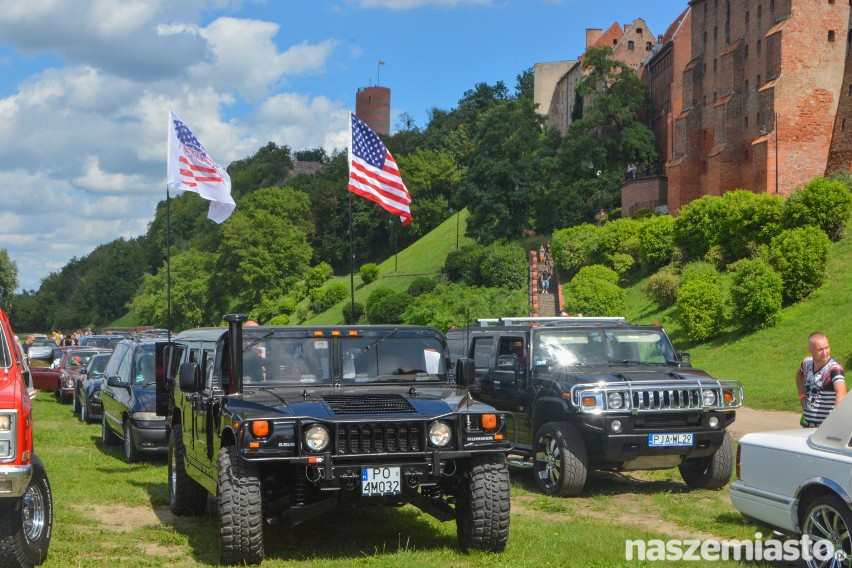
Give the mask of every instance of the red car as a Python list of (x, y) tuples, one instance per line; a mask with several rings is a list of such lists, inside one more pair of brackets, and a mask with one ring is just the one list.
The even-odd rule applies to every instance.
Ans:
[(38, 346), (29, 348), (28, 356), (31, 376), (34, 389), (40, 390), (55, 391), (57, 387), (60, 370), (59, 366), (63, 355), (63, 351), (70, 348), (55, 347), (47, 346)]
[(58, 367), (59, 371), (57, 383), (54, 386), (55, 393), (61, 403), (70, 402), (74, 397), (76, 388), (78, 372), (86, 366), (94, 355), (100, 353), (110, 353), (113, 349), (85, 347), (70, 347), (62, 349), (62, 356)]

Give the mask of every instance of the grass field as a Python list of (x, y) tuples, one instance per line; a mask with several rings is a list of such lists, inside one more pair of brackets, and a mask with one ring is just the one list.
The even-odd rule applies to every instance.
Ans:
[[(275, 526), (266, 531), (267, 559), (262, 566), (346, 567), (351, 566), (404, 567), (421, 566), (500, 567), (578, 566), (585, 567), (636, 566), (624, 560), (625, 539), (710, 538), (753, 538), (756, 529), (745, 522), (729, 503), (726, 492), (688, 490), (673, 470), (637, 476), (602, 474), (592, 477), (581, 497), (568, 499), (545, 497), (536, 491), (529, 471), (512, 467), (512, 515), (508, 548), (501, 554), (458, 552), (454, 522), (441, 523), (411, 507), (339, 509), (297, 527)], [(72, 415), (70, 405), (60, 405), (50, 393), (40, 393), (34, 404), (36, 451), (47, 467), (55, 502), (54, 532), (46, 567), (120, 566), (124, 567), (215, 566), (218, 559), (217, 517), (210, 513), (199, 518), (176, 518), (168, 511), (165, 458), (157, 458), (130, 465), (123, 463), (120, 446), (101, 446), (99, 425), (85, 425)], [(735, 566), (736, 562), (718, 562), (717, 566)]]

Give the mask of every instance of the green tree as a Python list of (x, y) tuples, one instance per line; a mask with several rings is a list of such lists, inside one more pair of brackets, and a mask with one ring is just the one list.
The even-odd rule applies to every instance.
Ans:
[(783, 295), (785, 303), (790, 304), (803, 299), (814, 290), (821, 286), (826, 277), (826, 261), (831, 244), (826, 234), (818, 227), (808, 226), (803, 228), (784, 230), (772, 240), (767, 250), (767, 258), (771, 266), (780, 276), (784, 284)]
[(9, 256), (7, 249), (0, 249), (0, 304), (8, 311), (11, 307), (11, 301), (18, 286), (17, 271), (18, 273), (17, 265)]
[(275, 290), (285, 290), (303, 278), (313, 251), (308, 243), (309, 201), (305, 193), (285, 187), (260, 190), (241, 199), (233, 215), (221, 225), (222, 241), (219, 251), (217, 271), (218, 281), (222, 286), (217, 292), (223, 296), (236, 295), (240, 309), (249, 310), (266, 295), (272, 295)]
[(640, 247), (640, 263), (645, 271), (652, 271), (666, 265), (674, 259), (676, 248), (674, 242), (674, 218), (668, 215), (655, 215), (642, 221), (639, 233)]
[(619, 277), (613, 270), (602, 265), (592, 265), (581, 268), (571, 280), (569, 284), (565, 302), (565, 308), (569, 313), (580, 314), (587, 316), (618, 316), (624, 313), (626, 306), (626, 292), (617, 285)]
[(554, 258), (554, 262), (565, 278), (570, 279), (584, 266), (592, 263), (600, 248), (600, 235), (598, 227), (588, 223), (585, 223), (554, 232), (551, 241), (551, 250)]
[(758, 194), (745, 190), (736, 190), (725, 193), (718, 199), (719, 206), (716, 212), (718, 216), (718, 231), (715, 236), (715, 242), (720, 245), (725, 265), (753, 256), (761, 245), (767, 245), (781, 230), (781, 210), (784, 199), (778, 195)]
[[(171, 321), (173, 330), (177, 331), (194, 327), (215, 325), (220, 322), (224, 313), (224, 306), (221, 302), (210, 301), (217, 297), (212, 292), (216, 254), (189, 250), (171, 258)], [(147, 277), (143, 283), (142, 292), (134, 298), (130, 305), (131, 311), (137, 322), (143, 325), (152, 325), (158, 327), (167, 327), (169, 319), (167, 296), (167, 274), (164, 266), (156, 275)]]
[(782, 295), (783, 283), (781, 278), (771, 267), (765, 259), (746, 259), (736, 263), (731, 268), (731, 297), (736, 313), (736, 322), (739, 327), (748, 330), (773, 326), (778, 320), (782, 304)]
[(270, 141), (266, 146), (259, 149), (252, 157), (232, 162), (227, 169), (232, 182), (232, 194), (235, 200), (258, 189), (283, 185), (292, 168), (291, 149), (287, 146), (279, 146)]
[(820, 177), (813, 180), (793, 192), (784, 203), (783, 212), (783, 220), (785, 228), (793, 228), (817, 225), (833, 241), (837, 241), (843, 236), (847, 222), (852, 211), (852, 194), (849, 186), (842, 182), (840, 178), (824, 178)]

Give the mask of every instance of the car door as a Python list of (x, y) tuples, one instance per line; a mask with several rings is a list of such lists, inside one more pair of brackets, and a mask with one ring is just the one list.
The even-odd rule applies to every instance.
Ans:
[(121, 386), (109, 384), (109, 379), (113, 379), (117, 378), (121, 381), (121, 369), (125, 360), (128, 360), (128, 366), (130, 357), (128, 354), (130, 350), (128, 344), (119, 344), (107, 364), (104, 374), (104, 383), (102, 387), (101, 400), (103, 408), (103, 418), (109, 427), (119, 433), (122, 427), (121, 412), (121, 405), (119, 401), (119, 391), (126, 392), (127, 389)]

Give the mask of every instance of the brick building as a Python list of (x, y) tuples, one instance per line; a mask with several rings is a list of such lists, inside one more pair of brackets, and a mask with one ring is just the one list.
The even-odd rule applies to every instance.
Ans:
[(359, 89), (356, 94), (356, 110), (355, 114), (375, 132), (378, 134), (388, 135), (390, 132), (390, 102), (391, 92), (389, 88), (378, 86), (374, 86)]
[(852, 135), (846, 121), (852, 120), (852, 73), (846, 60), (849, 54), (850, 5), (846, 0), (690, 0), (687, 10), (678, 17), (655, 48), (642, 73), (649, 88), (653, 106), (650, 125), (657, 136), (660, 155), (664, 159), (668, 185), (665, 199), (669, 212), (676, 212), (681, 206), (704, 195), (718, 195), (737, 188), (786, 195), (813, 178), (852, 165)]
[[(546, 117), (546, 123), (549, 128), (557, 128), (564, 136), (570, 126), (576, 102), (575, 88), (583, 76), (582, 56), (575, 61), (536, 64), (534, 68), (535, 100), (539, 103), (538, 112)], [(613, 57), (624, 62), (637, 71), (652, 49), (655, 42), (654, 36), (648, 29), (643, 19), (639, 18), (629, 24), (621, 25), (615, 22), (605, 31), (598, 29), (586, 29), (586, 49), (593, 47), (608, 46), (613, 49)]]

